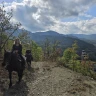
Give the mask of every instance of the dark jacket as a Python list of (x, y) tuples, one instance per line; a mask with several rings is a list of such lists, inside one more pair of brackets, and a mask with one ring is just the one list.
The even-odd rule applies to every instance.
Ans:
[(14, 44), (12, 48), (12, 52), (16, 50), (18, 50), (18, 54), (22, 54), (22, 45), (20, 43), (19, 46), (17, 46)]

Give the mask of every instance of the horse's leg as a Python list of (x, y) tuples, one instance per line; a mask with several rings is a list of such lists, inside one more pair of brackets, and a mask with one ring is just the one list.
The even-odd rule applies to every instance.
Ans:
[(22, 79), (23, 74), (23, 70), (19, 72), (18, 73), (18, 83), (20, 83)]
[(12, 71), (9, 71), (9, 80), (10, 78), (9, 89), (12, 85)]
[(28, 62), (27, 60), (27, 69), (29, 67)]
[(30, 69), (31, 67), (31, 61), (29, 63), (30, 65)]
[(29, 69), (29, 62), (27, 62), (27, 69)]

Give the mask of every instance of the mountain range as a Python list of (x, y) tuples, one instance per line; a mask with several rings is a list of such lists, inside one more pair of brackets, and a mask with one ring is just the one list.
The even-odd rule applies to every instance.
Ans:
[[(47, 37), (50, 41), (51, 42), (53, 43), (56, 39), (57, 40), (60, 42), (59, 47), (63, 48), (61, 49), (63, 50), (69, 47), (71, 47), (75, 40), (76, 42), (77, 40), (77, 43), (79, 47), (79, 48), (78, 51), (79, 49), (79, 54), (81, 54), (82, 50), (86, 50), (88, 53), (89, 51), (94, 53), (96, 56), (96, 48), (94, 43), (93, 45), (93, 41), (96, 41), (95, 37), (96, 35), (96, 34), (89, 35), (77, 34), (70, 34), (68, 35), (60, 34), (54, 31), (39, 32), (37, 32), (33, 33), (28, 31), (28, 33), (31, 39), (37, 43), (37, 44), (43, 48), (44, 47), (44, 43)], [(22, 30), (17, 30), (19, 31), (14, 34), (16, 36), (18, 36), (18, 35), (21, 31)]]
[(80, 39), (87, 42), (92, 44), (96, 46), (96, 34), (84, 35), (86, 34), (69, 34), (68, 36)]
[(83, 34), (69, 34), (69, 36), (73, 36), (81, 39), (94, 40), (96, 40), (96, 34), (91, 34), (87, 35)]

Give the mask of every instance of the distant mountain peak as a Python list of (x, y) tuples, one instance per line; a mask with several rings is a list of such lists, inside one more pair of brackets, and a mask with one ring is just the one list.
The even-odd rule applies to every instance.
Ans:
[(57, 36), (62, 35), (57, 32), (50, 30), (49, 31), (43, 32), (37, 32), (33, 34), (42, 35), (53, 36)]

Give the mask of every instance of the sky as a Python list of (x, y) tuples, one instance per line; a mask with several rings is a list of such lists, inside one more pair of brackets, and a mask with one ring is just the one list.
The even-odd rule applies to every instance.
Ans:
[(34, 32), (39, 32), (51, 30), (55, 31), (62, 34), (96, 34), (96, 0), (5, 0), (0, 0), (0, 4), (3, 1), (4, 1), (5, 9), (7, 11), (13, 9), (13, 15), (12, 22), (20, 22), (22, 25), (22, 27), (29, 31)]

